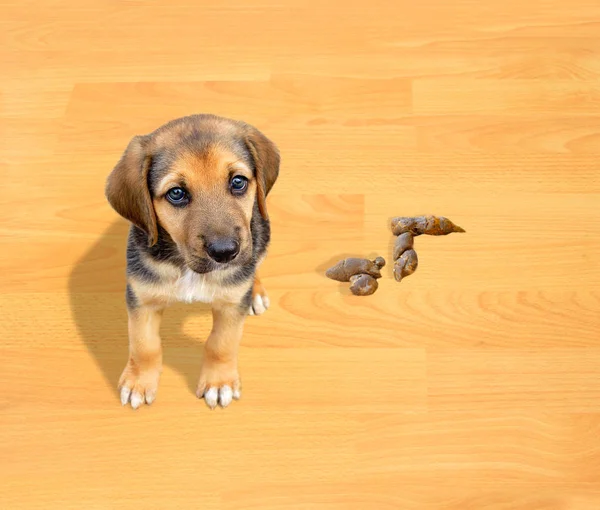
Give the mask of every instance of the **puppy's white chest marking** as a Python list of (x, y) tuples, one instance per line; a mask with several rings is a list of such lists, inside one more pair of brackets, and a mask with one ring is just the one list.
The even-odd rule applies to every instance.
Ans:
[(177, 281), (175, 285), (175, 298), (179, 301), (190, 303), (197, 301), (208, 303), (213, 301), (217, 289), (214, 283), (208, 282), (206, 276), (201, 274), (196, 273), (188, 269), (186, 269)]

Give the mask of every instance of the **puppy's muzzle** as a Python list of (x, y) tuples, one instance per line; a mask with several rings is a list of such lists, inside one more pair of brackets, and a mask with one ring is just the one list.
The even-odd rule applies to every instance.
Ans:
[(240, 253), (240, 244), (235, 238), (218, 238), (206, 243), (205, 249), (210, 258), (219, 263), (227, 263), (232, 261)]

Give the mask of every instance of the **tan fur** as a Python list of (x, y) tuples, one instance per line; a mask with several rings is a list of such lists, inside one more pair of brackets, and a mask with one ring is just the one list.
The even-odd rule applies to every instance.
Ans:
[[(158, 188), (158, 195), (152, 202), (159, 222), (169, 233), (187, 259), (200, 256), (205, 256), (204, 243), (201, 233), (209, 235), (227, 235), (237, 227), (241, 229), (241, 256), (249, 257), (252, 250), (250, 227), (253, 206), (256, 196), (257, 184), (252, 178), (252, 171), (228, 150), (217, 147), (213, 147), (200, 156), (184, 152), (175, 162), (169, 172), (160, 182)], [(181, 209), (174, 208), (166, 199), (164, 194), (171, 188), (178, 185), (184, 181), (187, 187), (198, 199), (188, 207)], [(250, 179), (248, 190), (243, 197), (233, 197), (227, 188), (231, 172)]]
[(147, 150), (148, 143), (145, 137), (137, 136), (132, 139), (123, 155), (107, 179), (106, 194), (108, 200), (112, 207), (122, 216), (138, 227), (147, 232), (151, 246), (157, 239), (157, 221), (154, 209), (152, 205), (150, 194), (146, 184), (150, 163)]
[(257, 295), (266, 296), (266, 291), (257, 273), (254, 280), (252, 293), (253, 297)]
[(163, 309), (151, 306), (145, 306), (128, 312), (129, 348), (129, 360), (120, 378), (119, 387), (128, 387), (131, 391), (139, 394), (144, 400), (147, 396), (151, 398), (156, 395), (160, 376), (162, 369), (162, 350), (159, 332)]
[(239, 344), (242, 338), (243, 326), (243, 321), (240, 321), (240, 313), (238, 307), (230, 303), (218, 302), (213, 306), (213, 328), (206, 342), (203, 359), (197, 391), (197, 396), (201, 397), (208, 387), (220, 387), (227, 385), (235, 391), (239, 391), (241, 387), (237, 364)]
[(247, 135), (246, 140), (250, 148), (254, 158), (258, 162), (257, 169), (257, 192), (259, 208), (261, 213), (264, 218), (268, 218), (266, 206), (266, 197), (278, 177), (279, 159), (279, 154), (273, 148), (273, 144), (265, 136), (258, 132), (253, 132)]

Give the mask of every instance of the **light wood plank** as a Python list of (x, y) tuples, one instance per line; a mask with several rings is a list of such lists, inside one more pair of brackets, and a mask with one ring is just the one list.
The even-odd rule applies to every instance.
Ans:
[[(600, 159), (600, 3), (596, 0), (508, 2), (471, 0), (411, 2), (227, 1), (123, 2), (0, 0), (0, 174), (2, 178), (0, 237), (0, 507), (10, 509), (202, 508), (215, 509), (597, 510), (600, 506)], [(178, 305), (166, 312), (163, 324), (165, 366), (156, 403), (136, 412), (120, 407), (115, 386), (128, 354), (124, 284), (126, 224), (111, 210), (104, 197), (104, 181), (130, 139), (178, 116), (204, 111), (239, 118), (258, 126), (280, 146), (284, 165), (268, 204), (274, 237), (261, 274), (273, 306), (264, 316), (249, 318), (240, 352), (244, 397), (226, 410), (210, 411), (194, 397), (202, 345), (212, 326), (207, 307)], [(392, 278), (390, 217), (428, 213), (446, 215), (468, 230), (466, 234), (416, 240), (419, 270), (399, 285)], [(326, 267), (349, 255), (387, 258), (379, 290), (367, 299), (351, 296), (346, 286), (323, 277)]]

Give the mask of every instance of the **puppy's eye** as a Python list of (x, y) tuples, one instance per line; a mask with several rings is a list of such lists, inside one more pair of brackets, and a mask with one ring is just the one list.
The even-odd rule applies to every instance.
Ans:
[(230, 187), (232, 193), (238, 195), (242, 194), (246, 191), (248, 184), (248, 178), (241, 176), (236, 176), (231, 180)]
[(174, 205), (181, 205), (187, 201), (187, 194), (183, 188), (176, 187), (169, 190), (166, 195), (167, 200)]

